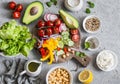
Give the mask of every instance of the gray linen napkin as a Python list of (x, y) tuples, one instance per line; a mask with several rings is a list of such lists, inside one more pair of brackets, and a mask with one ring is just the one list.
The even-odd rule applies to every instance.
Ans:
[(36, 77), (31, 77), (25, 74), (24, 75), (20, 75), (18, 74), (24, 70), (24, 64), (25, 64), (27, 60), (23, 59), (18, 58), (20, 59), (10, 60), (4, 60), (3, 62), (6, 68), (6, 69), (5, 73), (1, 74), (0, 77), (0, 84), (40, 84), (41, 80), (40, 76)]

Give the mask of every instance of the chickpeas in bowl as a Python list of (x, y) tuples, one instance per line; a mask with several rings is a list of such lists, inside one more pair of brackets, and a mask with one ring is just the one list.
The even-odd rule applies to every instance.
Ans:
[(50, 70), (47, 74), (46, 81), (47, 84), (72, 84), (72, 77), (70, 71), (69, 72), (66, 68), (58, 66), (59, 67), (55, 67)]

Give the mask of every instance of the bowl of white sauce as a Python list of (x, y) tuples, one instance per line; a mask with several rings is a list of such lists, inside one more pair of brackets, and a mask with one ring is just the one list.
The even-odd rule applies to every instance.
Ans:
[(64, 4), (67, 9), (71, 11), (78, 11), (82, 8), (83, 4), (83, 0), (64, 0)]
[(98, 55), (96, 59), (97, 66), (103, 71), (110, 71), (116, 68), (117, 64), (118, 64), (118, 60), (117, 56), (113, 51), (109, 50), (105, 50), (101, 51)]

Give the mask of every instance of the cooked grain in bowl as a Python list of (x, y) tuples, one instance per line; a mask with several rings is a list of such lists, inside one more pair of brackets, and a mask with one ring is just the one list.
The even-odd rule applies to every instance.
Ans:
[(100, 20), (96, 17), (92, 17), (94, 18), (90, 18), (86, 20), (85, 26), (87, 30), (92, 31), (97, 31), (99, 29), (100, 25)]

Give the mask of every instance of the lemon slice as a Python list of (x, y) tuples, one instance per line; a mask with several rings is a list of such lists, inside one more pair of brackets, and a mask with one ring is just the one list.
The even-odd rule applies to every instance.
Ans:
[(81, 82), (84, 84), (90, 84), (93, 80), (93, 75), (91, 71), (89, 70), (84, 70), (79, 74), (78, 78), (80, 81)]

